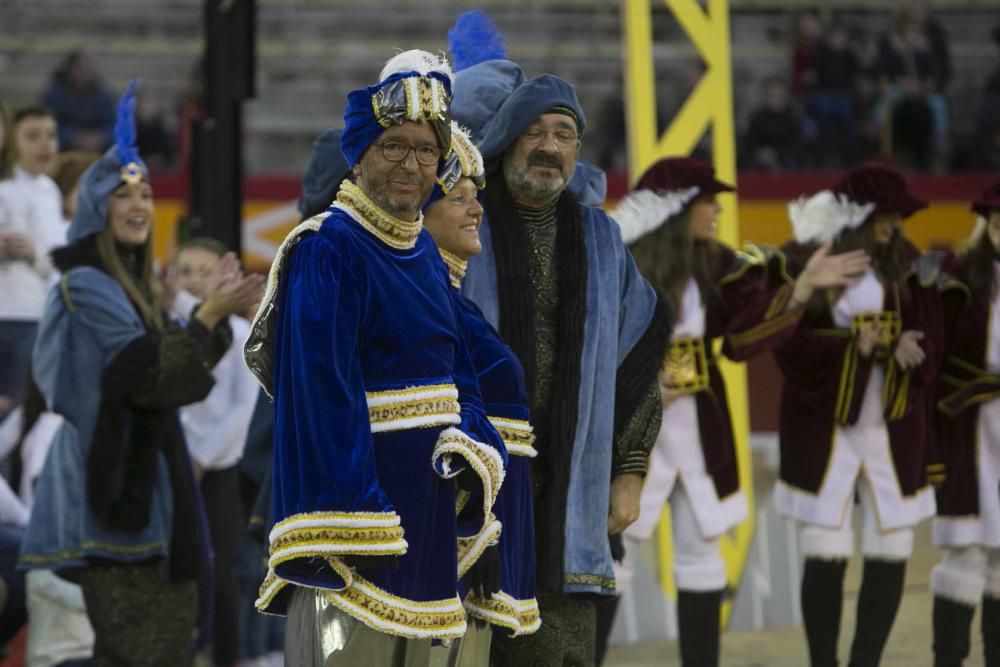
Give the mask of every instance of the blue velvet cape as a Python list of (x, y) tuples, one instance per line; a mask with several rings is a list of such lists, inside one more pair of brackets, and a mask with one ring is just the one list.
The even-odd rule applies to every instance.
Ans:
[(456, 307), (463, 324), (480, 388), (485, 412), (504, 440), (509, 456), (506, 477), (492, 512), (502, 527), (498, 546), (501, 565), (500, 591), (487, 600), (475, 596), (465, 597), (465, 605), (470, 614), (511, 631), (516, 635), (533, 633), (540, 625), (537, 602), (535, 598), (535, 539), (533, 489), (530, 460), (537, 454), (533, 448), (528, 401), (523, 368), (515, 355), (473, 302), (460, 294), (456, 294)]
[(330, 602), (378, 631), (414, 638), (449, 638), (465, 633), (464, 611), (458, 598), (456, 496), (452, 478), (470, 465), (482, 482), (484, 504), (478, 508), (480, 525), (485, 521), (502, 479), (506, 458), (499, 436), (486, 420), (469, 354), (461, 338), (444, 267), (429, 233), (421, 229), (412, 248), (392, 248), (363, 225), (360, 213), (336, 203), (325, 213), (299, 226), (282, 247), (271, 276), (276, 313), (273, 355), (275, 525), (270, 534), (270, 571), (256, 606), (265, 611), (282, 614), (286, 603), (283, 591), (287, 583), (322, 589)]
[[(614, 593), (615, 585), (605, 517), (608, 513), (611, 470), (617, 369), (650, 325), (656, 304), (656, 293), (641, 276), (622, 241), (618, 225), (600, 208), (581, 206), (581, 212), (587, 256), (587, 307), (578, 401), (578, 416), (566, 510), (563, 589), (568, 592)], [(497, 328), (499, 324), (499, 307), (495, 261), (489, 220), (484, 218), (480, 231), (483, 252), (470, 261), (462, 291), (480, 307), (488, 321)]]

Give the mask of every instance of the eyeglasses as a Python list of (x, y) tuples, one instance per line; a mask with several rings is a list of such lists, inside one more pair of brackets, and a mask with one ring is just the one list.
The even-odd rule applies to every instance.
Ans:
[(521, 133), (520, 139), (527, 144), (531, 145), (543, 142), (547, 136), (551, 134), (554, 138), (557, 145), (564, 148), (576, 145), (579, 140), (579, 135), (572, 131), (564, 129), (548, 130), (538, 127), (529, 127)]
[(437, 165), (441, 157), (441, 152), (437, 147), (428, 145), (415, 147), (404, 143), (390, 141), (377, 144), (380, 149), (384, 159), (390, 162), (399, 163), (405, 161), (412, 150), (418, 163), (424, 166), (432, 166)]

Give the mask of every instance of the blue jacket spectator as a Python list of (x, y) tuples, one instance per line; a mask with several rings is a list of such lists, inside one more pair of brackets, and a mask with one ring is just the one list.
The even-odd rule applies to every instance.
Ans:
[(90, 55), (82, 51), (73, 51), (53, 74), (52, 78), (43, 95), (43, 102), (54, 114), (58, 123), (59, 144), (63, 150), (79, 150), (102, 152), (111, 145), (115, 113), (115, 101), (113, 95), (100, 80), (96, 72)]

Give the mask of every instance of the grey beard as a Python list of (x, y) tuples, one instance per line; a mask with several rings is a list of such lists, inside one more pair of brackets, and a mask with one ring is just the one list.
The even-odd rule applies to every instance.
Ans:
[(410, 216), (418, 214), (420, 210), (420, 203), (403, 199), (398, 199), (387, 193), (388, 188), (377, 187), (366, 193), (369, 198), (384, 211), (392, 216), (400, 219), (404, 219)]
[(519, 195), (524, 198), (536, 201), (555, 199), (567, 186), (568, 180), (561, 176), (557, 179), (547, 180), (533, 178), (524, 170), (517, 169), (506, 159), (503, 164), (503, 171), (506, 183), (512, 194)]

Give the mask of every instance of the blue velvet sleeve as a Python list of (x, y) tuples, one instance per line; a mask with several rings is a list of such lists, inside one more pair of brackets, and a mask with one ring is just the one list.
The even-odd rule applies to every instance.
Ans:
[(270, 565), (280, 578), (308, 585), (336, 588), (342, 565), (336, 557), (347, 555), (391, 555), (404, 553), (407, 547), (397, 513), (378, 484), (359, 350), (365, 315), (362, 279), (327, 238), (313, 233), (296, 244), (278, 290), (278, 310), (275, 343), (274, 503), (276, 523), (270, 535)]
[[(478, 469), (481, 485), (470, 493), (460, 492), (457, 499), (458, 570), (461, 577), (473, 565), (486, 548), (496, 544), (502, 528), (491, 511), (500, 490), (507, 465), (507, 449), (501, 437), (487, 416), (480, 390), (479, 373), (493, 362), (477, 343), (481, 341), (485, 329), (488, 325), (477, 307), (455, 290), (450, 290), (462, 343), (455, 360), (455, 379), (462, 408), (462, 431), (470, 436), (489, 457), (484, 457), (481, 451), (472, 451), (473, 455), (485, 460), (487, 470), (494, 474), (484, 475)], [(498, 474), (493, 472), (497, 467), (497, 458), (503, 464)]]

